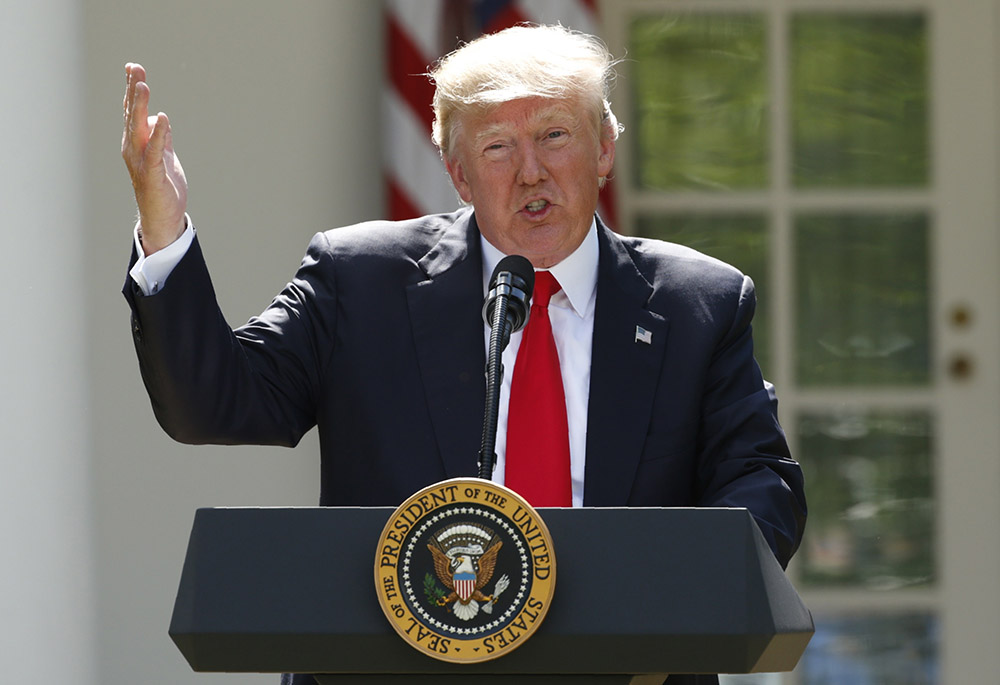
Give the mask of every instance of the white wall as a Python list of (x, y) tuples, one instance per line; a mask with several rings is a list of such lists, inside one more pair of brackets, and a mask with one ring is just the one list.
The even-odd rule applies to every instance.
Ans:
[(54, 682), (95, 683), (93, 643), (94, 597), (87, 387), (84, 270), (80, 256), (86, 231), (81, 68), (80, 6), (73, 0), (36, 0), (32, 2), (0, 3), (0, 152), (0, 416), (0, 670), (5, 681), (16, 683)]
[[(94, 628), (95, 682), (102, 685), (276, 682), (276, 677), (193, 674), (167, 636), (167, 629), (194, 510), (202, 506), (251, 505), (313, 505), (318, 499), (318, 446), (312, 434), (295, 450), (236, 447), (188, 447), (171, 442), (156, 425), (139, 376), (128, 328), (128, 309), (119, 292), (125, 275), (134, 209), (128, 177), (119, 154), (124, 62), (139, 61), (147, 67), (154, 108), (170, 114), (176, 148), (190, 180), (189, 210), (198, 228), (223, 309), (234, 326), (261, 310), (292, 275), (313, 232), (381, 215), (379, 100), (382, 79), (381, 4), (370, 0), (174, 0), (168, 3), (145, 0), (63, 0), (78, 14), (82, 60), (68, 59), (84, 77), (76, 96), (61, 98), (58, 90), (74, 80), (67, 71), (53, 68), (39, 89), (50, 94), (52, 116), (85, 127), (84, 199), (76, 202), (75, 225), (32, 228), (39, 242), (67, 230), (85, 249), (82, 261), (59, 246), (83, 287), (69, 290), (79, 300), (59, 303), (70, 313), (86, 311), (87, 358), (74, 364), (74, 373), (89, 372), (89, 471), (79, 470), (93, 498)], [(29, 353), (40, 363), (53, 364), (55, 340)], [(36, 434), (52, 434), (51, 411), (35, 424)], [(45, 681), (86, 682), (76, 678), (49, 678)], [(81, 416), (77, 433), (88, 433)]]

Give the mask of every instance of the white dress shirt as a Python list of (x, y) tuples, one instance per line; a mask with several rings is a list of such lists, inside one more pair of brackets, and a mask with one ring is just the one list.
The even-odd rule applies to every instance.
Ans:
[[(549, 270), (563, 288), (551, 298), (548, 309), (562, 374), (568, 422), (572, 486), (572, 505), (579, 508), (583, 503), (588, 408), (599, 250), (595, 220), (582, 243), (571, 255)], [(134, 230), (134, 239), (138, 258), (129, 273), (145, 296), (153, 295), (163, 288), (170, 274), (186, 253), (192, 243), (195, 232), (192, 222), (186, 217), (186, 228), (181, 237), (167, 247), (147, 257), (143, 252), (137, 224)], [(502, 356), (505, 371), (501, 387), (496, 444), (497, 461), (493, 481), (504, 483), (506, 432), (510, 387), (517, 353), (522, 335), (520, 331), (513, 334)], [(504, 255), (481, 236), (483, 259), (483, 290), (485, 298), (493, 271)], [(488, 351), (490, 328), (484, 322), (484, 339)]]
[[(572, 505), (579, 508), (583, 503), (587, 426), (594, 317), (598, 268), (599, 248), (595, 220), (581, 245), (569, 256), (549, 270), (563, 288), (551, 298), (548, 309), (562, 374), (568, 422), (572, 485)], [(497, 460), (493, 481), (504, 483), (507, 418), (511, 382), (517, 353), (524, 329), (514, 334), (502, 356), (504, 372), (500, 395), (496, 446)], [(484, 297), (488, 290), (489, 280), (496, 266), (505, 255), (482, 237)], [(484, 322), (484, 334), (488, 351), (490, 328)]]
[(156, 293), (162, 288), (171, 272), (186, 254), (193, 240), (195, 232), (189, 217), (185, 214), (185, 221), (186, 229), (180, 237), (168, 246), (147, 257), (144, 253), (139, 235), (139, 225), (137, 221), (133, 231), (135, 247), (138, 258), (129, 273), (144, 295), (148, 296)]

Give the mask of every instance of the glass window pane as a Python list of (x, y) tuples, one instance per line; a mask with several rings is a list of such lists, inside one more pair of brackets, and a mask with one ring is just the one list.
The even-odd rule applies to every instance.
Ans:
[(855, 586), (884, 590), (933, 583), (934, 574), (933, 438), (931, 416), (925, 411), (884, 411), (873, 412), (851, 411), (804, 414), (798, 420), (799, 457), (805, 477), (809, 515), (808, 529), (797, 558), (800, 565), (800, 581), (803, 586)]
[(797, 187), (925, 186), (928, 179), (928, 95), (926, 22), (924, 15), (909, 13), (879, 14), (806, 14), (792, 18), (791, 45), (793, 149), (793, 180)]
[(930, 378), (929, 246), (928, 223), (926, 215), (859, 215), (834, 214), (798, 216), (795, 221), (794, 248), (796, 279), (796, 380), (802, 386), (828, 385), (865, 386), (926, 384)]
[(762, 16), (748, 15), (688, 13), (637, 18), (629, 28), (630, 87), (638, 134), (631, 137), (635, 146), (636, 176), (638, 187), (660, 189), (710, 189), (759, 188), (767, 186), (768, 130), (767, 118), (768, 96), (766, 76), (765, 25)]
[(770, 311), (768, 281), (768, 224), (766, 215), (726, 214), (679, 214), (675, 215), (642, 215), (637, 218), (637, 234), (685, 245), (733, 265), (754, 280), (758, 302), (753, 328), (755, 355), (766, 377), (770, 366)]
[(940, 665), (937, 646), (940, 627), (935, 616), (918, 613), (870, 616), (815, 616), (815, 633), (796, 670), (802, 685), (931, 685), (939, 682)]

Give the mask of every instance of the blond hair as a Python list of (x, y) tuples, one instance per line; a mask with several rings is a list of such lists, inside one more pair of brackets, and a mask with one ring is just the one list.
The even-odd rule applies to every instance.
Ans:
[(595, 131), (617, 140), (619, 125), (610, 107), (609, 100), (616, 62), (602, 41), (594, 36), (571, 30), (559, 25), (519, 25), (493, 34), (483, 36), (457, 49), (440, 60), (428, 75), (435, 83), (433, 141), (445, 159), (450, 158), (460, 115), (473, 110), (480, 110), (514, 100), (535, 97), (558, 99), (579, 99), (592, 114)]

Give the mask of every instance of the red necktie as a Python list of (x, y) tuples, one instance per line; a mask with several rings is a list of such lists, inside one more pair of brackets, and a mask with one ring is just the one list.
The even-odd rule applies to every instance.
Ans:
[(532, 506), (572, 506), (572, 493), (566, 405), (559, 360), (548, 314), (549, 298), (562, 287), (549, 272), (539, 271), (536, 276), (530, 314), (517, 354), (509, 399), (506, 450), (505, 484), (525, 498)]

